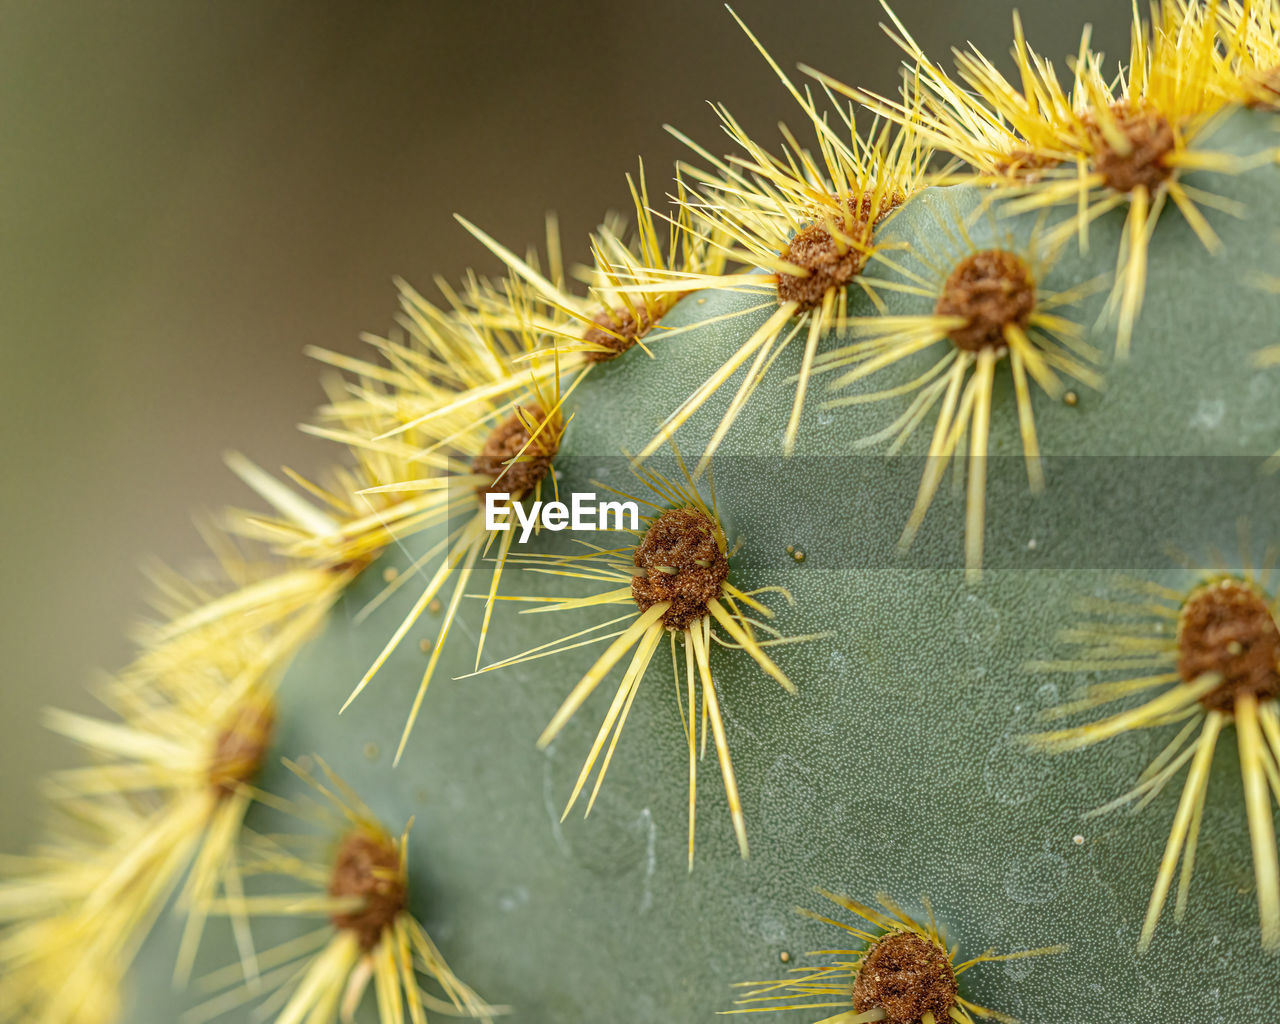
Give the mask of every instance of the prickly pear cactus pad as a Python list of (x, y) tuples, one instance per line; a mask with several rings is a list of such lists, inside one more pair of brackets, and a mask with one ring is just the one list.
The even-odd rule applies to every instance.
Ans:
[(91, 1024), (272, 1020), (294, 1024), (437, 1020), (690, 1022), (745, 1012), (781, 1022), (928, 1024), (1273, 1020), (1280, 1011), (1280, 880), (1274, 805), (1280, 798), (1280, 358), (1280, 168), (1280, 6), (1167, 0), (1134, 24), (1132, 50), (1118, 75), (1083, 41), (1067, 72), (1035, 54), (1015, 21), (1013, 80), (975, 51), (937, 64), (889, 14), (907, 69), (900, 95), (886, 99), (813, 69), (775, 69), (799, 116), (778, 142), (752, 138), (720, 107), (732, 152), (695, 140), (670, 184), (641, 168), (627, 178), (628, 218), (609, 217), (567, 267), (553, 235), (542, 252), (461, 224), (510, 270), (502, 281), (472, 276), (433, 299), (402, 285), (400, 329), (357, 360), (324, 353), (326, 399), (306, 429), (335, 453), (328, 477), (272, 476), (243, 454), (227, 460), (261, 505), (228, 512), (209, 536), (215, 569), (158, 573), (137, 659), (100, 688), (101, 717), (51, 712), (47, 724), (85, 748), (85, 763), (49, 779), (49, 830), (0, 886), (0, 1021)]

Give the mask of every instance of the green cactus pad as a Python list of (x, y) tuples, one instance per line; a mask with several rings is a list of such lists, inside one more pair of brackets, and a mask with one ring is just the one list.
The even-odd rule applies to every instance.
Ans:
[[(717, 504), (732, 545), (731, 577), (740, 587), (785, 586), (795, 603), (773, 602), (782, 632), (830, 636), (771, 651), (799, 689), (788, 696), (742, 652), (717, 647), (712, 654), (752, 850), (740, 859), (712, 752), (700, 763), (697, 855), (687, 869), (687, 761), (665, 645), (649, 668), (592, 815), (559, 817), (621, 670), (617, 670), (544, 752), (533, 742), (601, 649), (598, 645), (470, 678), (482, 601), (467, 600), (401, 764), (390, 762), (426, 660), (415, 641), (435, 636), (430, 612), (346, 713), (336, 712), (416, 597), (411, 585), (358, 625), (356, 613), (383, 588), (382, 569), (404, 570), (444, 532), (416, 534), (365, 573), (335, 605), (325, 631), (298, 654), (281, 688), (277, 753), (293, 757), (319, 751), (395, 832), (412, 814), (412, 905), (460, 978), (529, 1024), (614, 1020), (637, 1024), (701, 1021), (734, 1007), (734, 982), (777, 977), (843, 937), (792, 908), (823, 909), (818, 886), (867, 902), (883, 891), (913, 913), (927, 896), (962, 956), (1067, 943), (1066, 953), (981, 967), (961, 979), (966, 997), (1032, 1024), (1270, 1019), (1276, 1009), (1276, 960), (1260, 948), (1253, 872), (1233, 730), (1217, 749), (1188, 914), (1177, 925), (1168, 906), (1149, 953), (1134, 951), (1180, 786), (1175, 784), (1140, 812), (1084, 816), (1129, 789), (1176, 728), (1127, 734), (1078, 753), (1047, 757), (1020, 742), (1087, 677), (1032, 672), (1027, 663), (1059, 654), (1057, 634), (1078, 619), (1078, 599), (1107, 594), (1120, 572), (1185, 588), (1192, 576), (1171, 562), (1170, 547), (1199, 559), (1237, 548), (1237, 518), (1247, 517), (1259, 542), (1278, 542), (1277, 480), (1260, 475), (1261, 458), (1280, 448), (1280, 373), (1254, 370), (1253, 354), (1275, 340), (1279, 300), (1251, 286), (1251, 274), (1273, 273), (1280, 220), (1280, 171), (1270, 165), (1239, 175), (1198, 175), (1196, 184), (1243, 204), (1245, 218), (1209, 213), (1224, 247), (1209, 254), (1174, 210), (1166, 211), (1152, 239), (1146, 299), (1129, 360), (1104, 366), (1105, 389), (1067, 402), (1034, 393), (1035, 424), (1046, 457), (1046, 492), (1028, 493), (1011, 386), (1002, 374), (993, 399), (984, 574), (977, 584), (961, 573), (965, 502), (948, 477), (910, 551), (895, 548), (917, 488), (930, 429), (918, 430), (903, 459), (854, 446), (898, 417), (909, 399), (823, 410), (825, 378), (815, 378), (793, 458), (780, 456), (802, 345), (793, 343), (746, 406), (714, 462)], [(597, 367), (574, 394), (559, 465), (561, 492), (629, 482), (619, 453), (642, 449), (659, 422), (764, 319), (768, 311), (709, 323)], [(943, 224), (967, 221), (977, 247), (1024, 244), (1045, 227), (1034, 217), (982, 213), (991, 191), (955, 186), (928, 189), (902, 206), (878, 237), (911, 245), (894, 256), (909, 269), (946, 242)], [(486, 664), (603, 620), (600, 611), (523, 615), (500, 606), (486, 649)], [(1111, 272), (1124, 212), (1095, 223), (1085, 255), (1070, 243), (1041, 286), (1064, 289)], [(131, 1022), (171, 1021), (171, 941), (155, 938), (134, 978)], [(760, 303), (746, 292), (704, 291), (683, 299), (663, 326), (694, 324)], [(1240, 111), (1217, 130), (1214, 147), (1248, 151), (1275, 138), (1272, 115)], [(589, 592), (572, 580), (507, 569), (503, 593), (571, 596)], [(696, 455), (711, 435), (733, 391), (726, 387), (677, 435), (682, 450)], [(1105, 290), (1072, 313), (1110, 360), (1114, 330), (1099, 322)], [(210, 968), (236, 958), (221, 925), (212, 926), (202, 960)], [(924, 297), (884, 292), (890, 314), (932, 313)], [(297, 790), (297, 781), (276, 764), (260, 783), (272, 794)], [(904, 381), (928, 367), (924, 359), (885, 370), (877, 386)], [(257, 809), (249, 825), (274, 830), (274, 813)], [(824, 1014), (809, 1010), (764, 1018), (806, 1022)], [(527, 548), (545, 552), (557, 539), (544, 534)], [(854, 313), (874, 312), (855, 288)]]

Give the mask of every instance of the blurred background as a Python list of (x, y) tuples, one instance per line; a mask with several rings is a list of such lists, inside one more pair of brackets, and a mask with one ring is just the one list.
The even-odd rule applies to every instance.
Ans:
[[(456, 280), (469, 265), (493, 273), (498, 266), (451, 218), (461, 211), (518, 251), (542, 238), (544, 210), (558, 210), (568, 258), (585, 258), (583, 238), (606, 210), (627, 202), (624, 177), (643, 153), (652, 191), (660, 196), (682, 147), (662, 130), (670, 122), (716, 150), (725, 149), (706, 100), (724, 100), (748, 130), (773, 143), (779, 119), (799, 125), (793, 102), (718, 1), (650, 0), (634, 3), (269, 0), (0, 0), (0, 425), (4, 448), (2, 504), (5, 585), (0, 598), (0, 852), (20, 849), (38, 819), (38, 775), (72, 759), (70, 749), (38, 726), (42, 706), (94, 709), (83, 685), (130, 657), (126, 632), (142, 611), (139, 566), (150, 555), (178, 563), (201, 554), (191, 513), (254, 500), (221, 464), (221, 452), (237, 447), (265, 466), (315, 470), (340, 453), (295, 431), (318, 400), (317, 366), (300, 353), (307, 343), (357, 353), (360, 331), (384, 332), (391, 324), (396, 273), (427, 290), (435, 273)], [(800, 60), (883, 93), (896, 89), (900, 55), (876, 27), (884, 16), (875, 0), (737, 0), (735, 8), (788, 71)], [(925, 50), (940, 59), (969, 40), (1008, 70), (1011, 9), (1005, 0), (898, 0), (895, 7)], [(1020, 7), (1031, 44), (1058, 62), (1074, 51), (1084, 21), (1113, 63), (1127, 52), (1128, 0), (1031, 0)]]

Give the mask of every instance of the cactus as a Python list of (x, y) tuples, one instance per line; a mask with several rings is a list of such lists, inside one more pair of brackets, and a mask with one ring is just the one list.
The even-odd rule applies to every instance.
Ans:
[[(1112, 81), (1084, 40), (1067, 90), (1015, 28), (1020, 80), (1007, 83), (979, 53), (960, 54), (955, 74), (926, 58), (896, 20), (889, 33), (910, 59), (901, 97), (877, 97), (805, 68), (808, 85), (774, 65), (813, 135), (772, 150), (719, 111), (738, 151), (725, 159), (696, 144), (663, 206), (640, 171), (629, 181), (636, 226), (608, 220), (590, 240), (590, 267), (567, 272), (557, 238), (522, 257), (467, 220), (462, 224), (510, 268), (506, 281), (470, 278), (436, 304), (403, 285), (400, 335), (375, 340), (368, 362), (317, 353), (335, 372), (310, 431), (348, 453), (328, 479), (276, 478), (240, 454), (228, 461), (267, 509), (229, 512), (209, 533), (213, 568), (160, 574), (137, 660), (102, 688), (106, 718), (51, 713), (48, 724), (87, 748), (88, 763), (50, 779), (50, 832), (0, 887), (0, 1020), (105, 1024), (119, 1020), (423, 1021), (440, 1013), (477, 1019), (686, 1021), (728, 1010), (808, 1022), (1259, 1020), (1274, 1012), (1280, 900), (1273, 804), (1280, 795), (1280, 642), (1273, 456), (1280, 444), (1273, 252), (1280, 221), (1275, 103), (1280, 17), (1275, 6), (1165, 2), (1135, 28), (1127, 71)], [(498, 530), (485, 510), (591, 492), (639, 507), (604, 533)], [(882, 116), (859, 135), (857, 105)]]

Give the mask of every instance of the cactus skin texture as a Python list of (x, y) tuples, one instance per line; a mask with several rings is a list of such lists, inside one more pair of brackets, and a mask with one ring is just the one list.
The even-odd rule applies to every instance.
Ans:
[[(686, 741), (671, 694), (665, 640), (649, 669), (590, 817), (560, 815), (610, 697), (598, 692), (544, 751), (533, 742), (599, 653), (599, 644), (493, 673), (472, 674), (484, 602), (465, 599), (401, 762), (391, 763), (438, 621), (428, 611), (363, 696), (336, 714), (416, 598), (408, 586), (362, 619), (357, 613), (383, 590), (385, 570), (404, 571), (448, 534), (445, 524), (404, 537), (338, 596), (321, 631), (298, 651), (280, 685), (274, 746), (257, 786), (280, 797), (302, 789), (279, 759), (319, 753), (394, 834), (413, 816), (410, 906), (460, 979), (520, 1022), (690, 1022), (733, 1008), (737, 982), (776, 976), (839, 939), (793, 907), (819, 907), (818, 887), (866, 902), (883, 892), (914, 913), (929, 898), (949, 939), (973, 954), (1065, 944), (1066, 952), (979, 969), (963, 979), (966, 997), (1031, 1024), (1273, 1019), (1278, 960), (1259, 943), (1258, 902), (1233, 732), (1220, 741), (1185, 918), (1176, 924), (1169, 906), (1148, 952), (1134, 954), (1180, 781), (1139, 812), (1084, 816), (1128, 790), (1176, 729), (1128, 733), (1078, 753), (1048, 756), (1021, 741), (1090, 674), (1041, 674), (1031, 664), (1062, 655), (1056, 637), (1079, 621), (1079, 600), (1107, 595), (1120, 574), (1187, 589), (1189, 575), (1165, 554), (1170, 547), (1201, 561), (1213, 550), (1237, 552), (1239, 519), (1247, 519), (1257, 544), (1280, 541), (1277, 482), (1260, 468), (1280, 444), (1280, 372), (1257, 370), (1256, 352), (1276, 342), (1278, 300), (1250, 280), (1280, 273), (1280, 168), (1264, 162), (1241, 174), (1193, 173), (1184, 180), (1241, 204), (1245, 217), (1206, 211), (1223, 247), (1208, 253), (1184, 220), (1168, 209), (1151, 236), (1147, 289), (1127, 360), (1109, 362), (1115, 326), (1104, 316), (1105, 287), (1069, 312), (1107, 356), (1104, 389), (1069, 402), (1035, 393), (1036, 430), (1047, 462), (1044, 494), (1028, 494), (1012, 385), (1001, 375), (993, 395), (983, 577), (974, 583), (963, 573), (964, 494), (947, 478), (907, 553), (894, 549), (918, 488), (932, 422), (891, 459), (856, 446), (902, 413), (910, 398), (825, 409), (826, 383), (815, 377), (792, 457), (780, 455), (803, 347), (790, 345), (737, 418), (714, 459), (716, 498), (732, 546), (731, 577), (742, 588), (785, 586), (795, 604), (777, 603), (779, 631), (825, 638), (770, 650), (799, 691), (785, 694), (740, 650), (712, 651), (752, 852), (740, 858), (712, 752), (700, 764), (697, 857), (688, 869)], [(688, 294), (662, 321), (682, 335), (596, 366), (565, 404), (572, 415), (557, 460), (560, 493), (629, 485), (623, 453), (643, 450), (662, 416), (710, 376), (770, 312), (725, 317), (759, 303), (758, 295), (715, 288)], [(1029, 245), (1046, 227), (1039, 214), (986, 215), (990, 188), (958, 184), (927, 188), (909, 198), (877, 234), (903, 272), (925, 272), (915, 254), (947, 249), (949, 225), (966, 223), (975, 249)], [(181, 922), (165, 914), (138, 959), (122, 1019), (141, 1024), (171, 1021), (205, 997), (169, 984)], [(584, 611), (531, 616), (500, 604), (484, 651), (487, 664), (602, 620)], [(1119, 208), (1095, 221), (1084, 254), (1072, 240), (1040, 284), (1059, 291), (1112, 273), (1125, 215)], [(1214, 148), (1248, 155), (1280, 142), (1273, 113), (1240, 108), (1215, 129)], [(676, 435), (682, 452), (701, 453), (733, 394), (724, 387)], [(506, 568), (503, 594), (576, 596), (572, 581)], [(237, 959), (225, 922), (213, 915), (195, 976)], [(315, 927), (289, 918), (252, 923), (260, 949)], [(888, 288), (885, 315), (932, 314), (932, 299)], [(283, 828), (277, 811), (257, 805), (247, 823), (258, 834)], [(929, 368), (923, 357), (891, 371), (898, 384)], [(850, 315), (877, 316), (874, 305), (851, 289)], [(810, 1010), (765, 1017), (807, 1022), (839, 1011)], [(533, 553), (564, 543), (544, 534), (525, 545)], [(381, 1020), (369, 995), (358, 1020)]]

